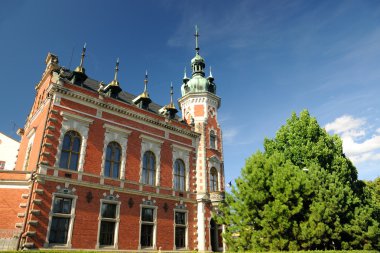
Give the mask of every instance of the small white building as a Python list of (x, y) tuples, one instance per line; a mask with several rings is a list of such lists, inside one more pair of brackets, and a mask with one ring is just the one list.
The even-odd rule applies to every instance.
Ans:
[(17, 158), (18, 151), (20, 144), (21, 143), (17, 141), (10, 137), (9, 137), (4, 134), (0, 132), (0, 170), (14, 170)]

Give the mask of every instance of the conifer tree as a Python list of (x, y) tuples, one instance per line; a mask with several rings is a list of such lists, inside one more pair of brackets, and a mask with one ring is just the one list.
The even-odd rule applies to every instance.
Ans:
[(340, 138), (336, 135), (330, 136), (307, 111), (302, 111), (299, 117), (295, 114), (282, 126), (273, 139), (264, 139), (264, 152), (257, 152), (247, 159), (246, 164), (231, 190), (220, 209), (220, 215), (216, 218), (219, 223), (226, 226), (224, 237), (230, 250), (236, 251), (251, 250), (263, 251), (267, 250), (366, 249), (380, 249), (380, 233), (378, 216), (378, 210), (371, 194), (365, 184), (357, 178), (357, 171), (349, 159), (344, 155)]

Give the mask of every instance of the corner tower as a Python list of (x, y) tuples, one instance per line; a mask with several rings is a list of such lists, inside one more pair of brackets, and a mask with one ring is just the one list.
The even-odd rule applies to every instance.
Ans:
[(222, 134), (220, 126), (218, 122), (218, 110), (221, 104), (221, 98), (216, 95), (216, 86), (210, 69), (209, 77), (205, 77), (205, 60), (200, 56), (198, 40), (199, 36), (198, 28), (196, 26), (195, 37), (195, 57), (191, 60), (192, 76), (188, 78), (185, 72), (181, 89), (182, 97), (178, 100), (182, 114), (183, 120), (189, 124), (193, 125), (195, 131), (200, 134), (199, 142), (197, 146), (196, 173), (197, 204), (198, 250), (203, 251), (211, 250), (214, 251), (223, 251), (223, 243), (221, 237), (222, 228), (217, 226), (212, 219), (212, 213), (216, 213), (220, 202), (224, 197), (224, 168), (222, 142)]

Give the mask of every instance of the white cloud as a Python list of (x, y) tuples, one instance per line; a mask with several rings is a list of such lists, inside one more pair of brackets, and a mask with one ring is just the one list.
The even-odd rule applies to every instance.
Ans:
[(344, 115), (327, 124), (325, 127), (326, 131), (330, 132), (331, 131), (332, 131), (337, 134), (340, 134), (345, 133), (349, 131), (356, 130), (361, 127), (366, 123), (364, 119), (356, 119), (349, 115)]
[[(325, 129), (329, 132), (340, 135), (343, 141), (343, 147), (344, 151), (349, 158), (355, 163), (360, 163), (368, 161), (380, 160), (380, 128), (376, 129), (374, 134), (370, 137), (367, 133), (371, 128), (367, 123), (366, 119), (360, 118), (355, 118), (349, 115), (344, 115), (325, 125)], [(360, 140), (357, 139), (360, 137)]]

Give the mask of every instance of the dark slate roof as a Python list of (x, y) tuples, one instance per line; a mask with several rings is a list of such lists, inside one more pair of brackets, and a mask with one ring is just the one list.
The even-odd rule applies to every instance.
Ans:
[[(92, 91), (97, 92), (99, 88), (100, 82), (89, 77), (87, 77), (84, 82), (79, 85), (80, 86)], [(121, 91), (118, 95), (117, 101), (118, 100), (124, 102), (131, 105), (134, 105), (133, 101), (137, 96), (134, 95), (130, 93), (123, 91)], [(69, 80), (71, 80), (74, 73), (72, 71), (65, 69), (61, 68), (60, 73), (61, 76), (65, 78), (68, 82), (73, 83)], [(149, 107), (147, 111), (160, 115), (159, 111), (163, 106), (160, 105), (153, 102), (149, 104)], [(175, 118), (178, 121), (182, 121), (182, 120), (177, 114)]]

